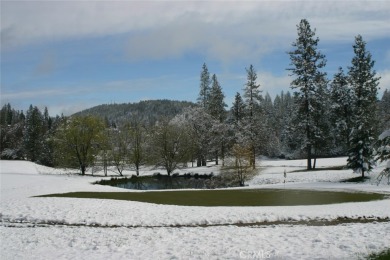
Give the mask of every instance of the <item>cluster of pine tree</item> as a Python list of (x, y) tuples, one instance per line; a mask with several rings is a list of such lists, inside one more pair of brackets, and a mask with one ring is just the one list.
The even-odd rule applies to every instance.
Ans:
[(379, 80), (374, 69), (374, 62), (370, 53), (366, 48), (366, 44), (361, 35), (355, 36), (355, 42), (353, 46), (354, 56), (348, 69), (348, 73), (346, 75), (341, 67), (330, 83), (322, 69), (326, 66), (325, 56), (318, 49), (319, 38), (315, 36), (315, 30), (312, 30), (308, 21), (303, 19), (297, 27), (298, 31), (298, 37), (292, 45), (295, 49), (289, 52), (291, 63), (291, 71), (294, 78), (291, 84), (297, 99), (295, 112), (293, 116), (296, 128), (301, 135), (299, 139), (303, 144), (308, 162), (307, 168), (312, 169), (312, 158), (316, 158), (318, 154), (338, 149), (340, 154), (348, 152), (348, 166), (358, 172), (364, 173), (371, 170), (374, 164), (374, 145), (376, 138), (379, 134), (379, 125), (377, 113), (377, 99)]
[(1, 143), (0, 151), (1, 159), (24, 159), (50, 166), (54, 166), (52, 137), (54, 136), (57, 127), (61, 120), (59, 116), (53, 118), (49, 116), (48, 110), (46, 106), (43, 113), (38, 107), (30, 105), (30, 106), (26, 113), (13, 109), (9, 103), (4, 105), (0, 111), (0, 131)]
[[(219, 122), (218, 129), (223, 129), (224, 137), (220, 144), (221, 148), (215, 147), (209, 147), (203, 151), (225, 152), (237, 145), (250, 151), (251, 157), (250, 163), (254, 167), (257, 154), (293, 158), (307, 158), (307, 168), (311, 169), (316, 167), (316, 158), (348, 155), (348, 167), (364, 176), (365, 172), (370, 171), (375, 163), (374, 149), (377, 143), (377, 138), (381, 132), (389, 127), (389, 93), (386, 89), (381, 101), (377, 100), (379, 79), (374, 69), (374, 62), (370, 53), (366, 48), (366, 44), (361, 35), (356, 36), (353, 51), (355, 55), (352, 60), (347, 73), (341, 67), (331, 80), (327, 78), (327, 74), (323, 71), (326, 65), (325, 55), (318, 50), (319, 39), (307, 20), (303, 19), (297, 26), (298, 36), (296, 40), (292, 45), (293, 50), (288, 52), (291, 62), (289, 70), (293, 78), (291, 83), (292, 95), (288, 92), (277, 96), (273, 103), (268, 93), (263, 97), (261, 92), (256, 73), (252, 65), (246, 69), (247, 75), (247, 82), (243, 91), (243, 96), (238, 92), (229, 114), (225, 112), (222, 91), (215, 74), (210, 78), (207, 66), (203, 64), (198, 102), (203, 111)], [(210, 131), (205, 136), (213, 136)], [(212, 144), (205, 139), (204, 144)], [(207, 127), (211, 132), (213, 127)]]

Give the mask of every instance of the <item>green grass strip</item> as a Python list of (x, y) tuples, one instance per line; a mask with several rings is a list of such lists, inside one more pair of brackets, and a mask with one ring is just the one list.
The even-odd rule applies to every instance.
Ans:
[(386, 196), (382, 194), (370, 193), (359, 193), (303, 190), (291, 190), (269, 189), (264, 190), (258, 189), (242, 189), (240, 190), (194, 190), (166, 191), (128, 192), (74, 192), (62, 194), (53, 194), (38, 196), (36, 197), (57, 197), (74, 198), (97, 199), (108, 199), (134, 201), (161, 204), (189, 206), (284, 206), (307, 205), (319, 205), (350, 202), (361, 202), (384, 199)]
[(374, 253), (368, 256), (366, 259), (371, 260), (389, 260), (390, 258), (390, 248), (388, 249), (387, 249), (379, 253)]

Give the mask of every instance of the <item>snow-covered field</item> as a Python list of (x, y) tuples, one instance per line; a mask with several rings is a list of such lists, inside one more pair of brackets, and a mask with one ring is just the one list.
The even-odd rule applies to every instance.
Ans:
[[(76, 191), (130, 191), (107, 186), (91, 185), (101, 177), (71, 175), (64, 170), (57, 170), (22, 161), (0, 161), (1, 201), (0, 215), (2, 220), (0, 231), (1, 244), (0, 259), (357, 259), (373, 252), (379, 252), (390, 247), (390, 199), (379, 201), (312, 206), (256, 207), (190, 207), (152, 204), (126, 201), (84, 199), (52, 198), (36, 198), (32, 196), (54, 193), (62, 193)], [(349, 170), (330, 170), (307, 172), (290, 172), (304, 168), (306, 161), (264, 160), (260, 162), (261, 173), (248, 183), (250, 188), (269, 188), (343, 190), (377, 192), (390, 194), (390, 186), (383, 183), (378, 185), (368, 182), (360, 184), (352, 183), (340, 183), (340, 180), (357, 176)], [(387, 221), (375, 221), (330, 225), (307, 225), (293, 221), (322, 221), (324, 224), (340, 218), (359, 219), (387, 219)], [(317, 167), (339, 166), (347, 163), (345, 158), (318, 160)], [(217, 167), (189, 168), (183, 172), (217, 172)], [(285, 224), (259, 225), (250, 225), (255, 223), (281, 221)], [(372, 179), (382, 170), (383, 166), (373, 170)], [(284, 184), (283, 170), (287, 171), (287, 183)], [(233, 225), (247, 222), (249, 225)]]

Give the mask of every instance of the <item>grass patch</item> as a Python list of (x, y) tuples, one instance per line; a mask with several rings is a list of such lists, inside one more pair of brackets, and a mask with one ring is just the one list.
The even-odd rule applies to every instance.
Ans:
[(390, 248), (388, 249), (383, 251), (379, 253), (372, 254), (367, 257), (368, 260), (386, 260), (390, 259)]
[(76, 192), (61, 194), (53, 194), (38, 196), (36, 197), (55, 197), (95, 199), (107, 199), (135, 201), (159, 204), (190, 206), (284, 206), (307, 205), (319, 205), (350, 202), (360, 202), (384, 199), (386, 196), (382, 194), (370, 193), (357, 193), (343, 192), (321, 191), (269, 189), (271, 190), (247, 189), (240, 190), (196, 190), (166, 191), (162, 192), (158, 191), (138, 192)]

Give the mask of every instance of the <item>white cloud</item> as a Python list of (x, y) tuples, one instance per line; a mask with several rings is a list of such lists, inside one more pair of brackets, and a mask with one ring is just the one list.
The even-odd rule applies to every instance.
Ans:
[(2, 44), (7, 47), (38, 42), (54, 41), (72, 38), (116, 35), (125, 33), (130, 35), (125, 49), (129, 57), (133, 59), (151, 58), (156, 59), (179, 56), (188, 51), (202, 52), (221, 61), (229, 61), (241, 57), (259, 57), (264, 53), (279, 47), (289, 46), (295, 38), (297, 24), (301, 18), (308, 18), (313, 27), (317, 28), (319, 37), (324, 41), (345, 40), (352, 42), (354, 36), (360, 33), (367, 39), (387, 36), (390, 29), (390, 5), (384, 1), (253, 1), (244, 2), (192, 1), (57, 1), (8, 2), (2, 2), (1, 35)]
[(67, 89), (62, 89), (55, 88), (51, 89), (35, 89), (13, 92), (6, 93), (2, 92), (2, 96), (1, 99), (4, 100), (22, 100), (26, 99), (45, 98), (51, 98), (57, 96), (74, 94), (76, 92), (75, 90)]
[(258, 73), (258, 80), (261, 84), (260, 88), (263, 92), (264, 96), (267, 92), (272, 96), (270, 97), (275, 98), (276, 95), (280, 95), (280, 94), (283, 90), (286, 94), (286, 92), (289, 91), (291, 92), (290, 85), (292, 78), (287, 75), (279, 76), (274, 75), (268, 72), (262, 72)]

